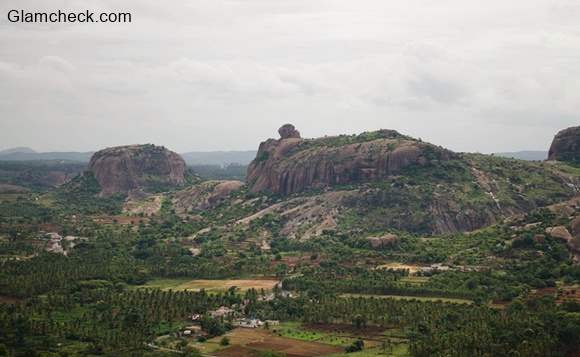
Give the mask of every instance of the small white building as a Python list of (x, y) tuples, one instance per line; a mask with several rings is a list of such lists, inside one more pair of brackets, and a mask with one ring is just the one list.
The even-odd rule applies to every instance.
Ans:
[(264, 322), (258, 319), (252, 318), (243, 318), (245, 319), (240, 319), (235, 321), (233, 325), (244, 328), (256, 328), (260, 327), (264, 325)]
[(275, 298), (275, 297), (274, 293), (271, 293), (261, 296), (258, 297), (258, 301), (265, 301), (265, 302), (274, 300)]

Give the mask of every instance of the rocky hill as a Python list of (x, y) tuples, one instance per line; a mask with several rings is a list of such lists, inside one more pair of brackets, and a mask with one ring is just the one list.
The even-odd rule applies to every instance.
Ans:
[[(318, 236), (381, 237), (387, 232), (409, 232), (426, 236), (471, 231), (497, 223), (508, 217), (525, 213), (570, 199), (580, 194), (580, 169), (561, 162), (531, 162), (478, 154), (455, 153), (444, 148), (389, 130), (304, 140), (292, 125), (286, 125), (279, 129), (280, 138), (267, 140), (261, 144), (257, 156), (249, 167), (246, 185), (238, 181), (205, 181), (162, 195), (154, 203), (157, 211), (162, 201), (170, 204), (173, 212), (185, 221), (190, 221), (211, 239), (231, 239), (238, 242), (253, 238), (259, 244), (281, 236), (303, 240)], [(112, 148), (96, 154), (90, 165), (105, 195), (115, 192), (126, 192), (158, 182), (177, 184), (183, 181), (183, 162), (164, 149), (151, 146), (142, 153), (135, 153), (143, 147)]]
[(326, 137), (317, 139), (302, 139), (299, 132), (289, 123), (279, 129), (280, 139), (270, 139), (261, 143), (256, 157), (249, 166), (247, 180), (251, 192), (270, 192), (278, 194), (287, 195), (313, 188), (321, 188), (336, 185), (344, 185), (374, 181), (398, 174), (406, 167), (414, 165), (423, 166), (433, 162), (447, 161), (455, 156), (452, 152), (441, 148), (403, 135), (393, 130), (383, 130), (351, 136)]
[(184, 160), (176, 153), (162, 147), (146, 144), (148, 145), (134, 145), (109, 148), (96, 152), (92, 157), (89, 164), (88, 171), (93, 174), (101, 188), (100, 195), (105, 197), (118, 193), (125, 194), (135, 191), (143, 190), (148, 191), (158, 191), (181, 185), (185, 183), (186, 166)]
[(211, 229), (211, 237), (238, 240), (245, 235), (262, 243), (277, 236), (303, 240), (318, 236), (380, 237), (386, 232), (410, 232), (423, 235), (444, 234), (475, 230), (497, 223), (506, 218), (570, 199), (580, 193), (580, 170), (560, 162), (531, 162), (502, 158), (489, 155), (457, 153), (404, 135), (392, 130), (382, 130), (358, 135), (303, 139), (293, 126), (286, 125), (279, 129), (280, 139), (269, 139), (261, 144), (257, 156), (249, 167), (246, 187), (237, 182), (206, 182), (178, 192), (171, 196), (172, 207), (183, 217), (194, 219), (204, 232)]
[(573, 163), (574, 164), (580, 164), (580, 126), (575, 127), (571, 127), (558, 132), (553, 141), (549, 151), (549, 160), (555, 160)]

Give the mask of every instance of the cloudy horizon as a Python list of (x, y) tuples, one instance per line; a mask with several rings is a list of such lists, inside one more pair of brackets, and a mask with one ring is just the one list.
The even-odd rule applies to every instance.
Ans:
[[(0, 6), (0, 149), (25, 146), (41, 151), (94, 151), (104, 147), (138, 143), (155, 143), (179, 152), (222, 150), (255, 150), (259, 142), (277, 135), (278, 126), (290, 122), (306, 137), (356, 133), (385, 127), (458, 151), (491, 152), (530, 150), (547, 150), (554, 135), (563, 128), (580, 124), (580, 26), (580, 2), (573, 0), (522, 0), (481, 2), (454, 0), (361, 1), (327, 0), (178, 0), (168, 3), (151, 0), (93, 0), (81, 2), (69, 0), (4, 0)], [(132, 14), (131, 24), (10, 24), (5, 16), (11, 8), (33, 11), (126, 11)]]

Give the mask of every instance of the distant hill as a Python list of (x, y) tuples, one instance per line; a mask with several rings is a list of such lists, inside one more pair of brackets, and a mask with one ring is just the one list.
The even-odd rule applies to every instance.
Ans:
[(494, 155), (502, 157), (511, 158), (529, 161), (542, 161), (547, 159), (548, 155), (548, 151), (518, 151), (516, 152), (510, 152), (494, 153)]
[(67, 182), (86, 169), (86, 163), (73, 162), (58, 160), (51, 161), (47, 160), (16, 161), (0, 160), (0, 187), (0, 192), (17, 191), (12, 185), (34, 190), (43, 190), (61, 185)]
[(188, 165), (220, 165), (222, 166), (232, 164), (248, 165), (256, 156), (256, 151), (252, 150), (248, 151), (223, 151), (201, 152), (194, 152), (182, 153), (181, 155)]
[(16, 148), (11, 148), (3, 150), (0, 150), (0, 155), (5, 155), (17, 153), (27, 153), (32, 154), (30, 153), (35, 153), (37, 152), (32, 149), (27, 147), (14, 147)]
[[(250, 150), (248, 151), (221, 151), (199, 152), (189, 152), (181, 154), (187, 165), (215, 165), (224, 166), (232, 164), (248, 165), (254, 158), (257, 151)], [(29, 148), (23, 147), (13, 148), (0, 151), (0, 161), (17, 161), (58, 160), (79, 162), (88, 163), (94, 152), (37, 152)]]
[(50, 161), (57, 160), (79, 162), (88, 162), (93, 153), (91, 152), (49, 152), (39, 153), (29, 149), (31, 151), (17, 151), (21, 148), (9, 149), (0, 152), (0, 161), (44, 161), (48, 160)]

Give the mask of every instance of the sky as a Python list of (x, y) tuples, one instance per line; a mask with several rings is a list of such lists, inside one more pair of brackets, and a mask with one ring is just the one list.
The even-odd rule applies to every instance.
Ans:
[[(178, 151), (251, 150), (268, 137), (278, 137), (277, 130), (284, 123), (293, 123), (304, 137), (356, 133), (383, 128), (392, 129), (457, 151), (488, 152), (547, 149), (556, 131), (580, 123), (580, 0), (211, 0), (1, 0), (0, 11), (0, 149), (25, 145), (39, 151), (89, 151), (111, 146), (151, 142)], [(11, 8), (32, 11), (56, 11), (131, 12), (133, 21), (128, 24), (38, 24), (8, 23), (6, 15)]]

